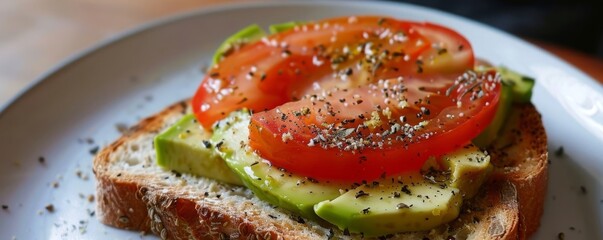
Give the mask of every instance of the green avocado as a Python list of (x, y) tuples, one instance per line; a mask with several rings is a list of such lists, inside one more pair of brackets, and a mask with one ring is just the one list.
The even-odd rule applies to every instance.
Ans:
[(522, 75), (503, 66), (501, 66), (496, 69), (501, 75), (501, 77), (503, 84), (512, 89), (511, 94), (513, 102), (518, 103), (529, 103), (531, 99), (532, 94), (532, 90), (535, 84), (535, 80), (533, 78)]
[(342, 229), (354, 233), (361, 233), (365, 236), (377, 236), (400, 232), (429, 230), (439, 225), (453, 220), (458, 216), (462, 203), (462, 197), (458, 189), (448, 186), (444, 186), (431, 182), (418, 173), (412, 173), (390, 180), (382, 180), (378, 185), (366, 184), (348, 192), (333, 200), (322, 201), (314, 207), (317, 214), (322, 218)]
[[(488, 127), (473, 140), (473, 143), (483, 148), (489, 146), (495, 139), (499, 137), (500, 132), (507, 119), (513, 103), (525, 103), (530, 102), (533, 87), (535, 83), (534, 79), (520, 74), (502, 66), (495, 69), (501, 75), (502, 85), (501, 93), (497, 110), (494, 118)], [(488, 70), (486, 67), (481, 70)]]
[(366, 236), (382, 235), (399, 232), (427, 230), (452, 220), (458, 216), (463, 198), (467, 199), (473, 197), (487, 178), (492, 169), (489, 157), (475, 146), (470, 144), (452, 153), (445, 155), (438, 159), (432, 158), (427, 161), (420, 173), (407, 173), (399, 177), (383, 179), (378, 184), (364, 185), (349, 192), (333, 200), (321, 202), (315, 206), (316, 213), (322, 218), (342, 229), (346, 229), (351, 232), (362, 233)]
[(258, 156), (248, 145), (250, 113), (246, 111), (234, 112), (228, 117), (215, 125), (212, 141), (216, 147), (217, 151), (231, 168), (257, 197), (269, 203), (293, 212), (312, 220), (319, 220), (313, 209), (314, 205), (322, 201), (337, 198), (340, 194), (340, 190), (349, 189), (350, 185), (315, 180), (290, 173), (271, 165), (270, 162)]
[(256, 24), (252, 24), (242, 29), (236, 33), (227, 38), (217, 49), (212, 59), (212, 64), (216, 64), (221, 60), (223, 56), (227, 55), (231, 50), (245, 44), (257, 41), (266, 35), (265, 31), (260, 27)]
[(488, 178), (493, 169), (492, 165), (490, 163), (490, 156), (487, 155), (477, 147), (470, 144), (450, 154), (442, 156), (440, 161), (443, 165), (442, 171), (448, 171), (449, 176), (448, 181), (450, 187), (459, 189), (464, 198), (467, 199), (471, 198), (476, 195), (482, 185)]
[(231, 184), (242, 185), (242, 183), (214, 150), (212, 144), (208, 141), (211, 134), (198, 123), (193, 114), (188, 114), (172, 126), (155, 137), (154, 142), (158, 165), (166, 169), (182, 173), (188, 173), (218, 180)]

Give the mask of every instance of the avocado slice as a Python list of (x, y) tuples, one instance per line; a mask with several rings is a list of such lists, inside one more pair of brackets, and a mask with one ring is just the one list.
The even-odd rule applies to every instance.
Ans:
[(471, 198), (477, 193), (480, 187), (486, 180), (492, 169), (489, 156), (474, 145), (470, 144), (454, 152), (446, 155), (438, 159), (432, 158), (425, 163), (421, 173), (406, 173), (399, 177), (389, 178), (381, 180), (379, 184), (363, 185), (331, 201), (323, 201), (315, 206), (316, 213), (322, 218), (342, 229), (346, 229), (351, 232), (362, 233), (366, 236), (382, 235), (399, 232), (427, 230), (452, 220), (458, 216), (463, 199)]
[(508, 114), (511, 109), (512, 103), (512, 89), (502, 81), (501, 95), (500, 95), (496, 113), (492, 121), (473, 141), (473, 143), (483, 148), (488, 146), (498, 137), (499, 133), (506, 121)]
[(516, 103), (529, 103), (531, 99), (532, 94), (532, 90), (535, 84), (535, 80), (530, 77), (522, 75), (503, 66), (501, 66), (496, 69), (501, 75), (502, 82), (512, 89), (512, 101)]
[(209, 140), (211, 134), (200, 125), (193, 114), (186, 115), (172, 126), (155, 137), (154, 142), (158, 165), (166, 169), (184, 173), (188, 173), (218, 180), (228, 183), (238, 185), (242, 185), (242, 181), (230, 169), (215, 151)]
[(350, 185), (342, 184), (326, 181), (319, 181), (293, 174), (273, 166), (266, 160), (257, 155), (248, 145), (250, 113), (246, 111), (233, 112), (229, 117), (215, 124), (214, 133), (212, 139), (217, 151), (227, 164), (240, 178), (243, 182), (257, 197), (274, 205), (291, 211), (312, 220), (321, 220), (314, 212), (314, 205), (322, 201), (337, 198), (340, 194), (340, 190), (349, 189)]
[(317, 215), (342, 229), (354, 233), (361, 233), (365, 236), (377, 236), (400, 232), (429, 230), (439, 225), (454, 220), (459, 214), (463, 198), (457, 188), (435, 184), (428, 180), (418, 173), (403, 175), (390, 181), (386, 180), (382, 181), (377, 185), (363, 185), (342, 195), (336, 199), (321, 202), (314, 207)]
[(275, 24), (269, 26), (269, 32), (272, 34), (274, 34), (286, 31), (295, 27), (296, 26), (303, 24), (302, 22), (292, 21), (288, 22)]
[(227, 38), (217, 49), (212, 59), (212, 64), (216, 64), (221, 60), (223, 56), (227, 55), (231, 50), (245, 44), (254, 42), (260, 39), (266, 35), (265, 31), (260, 27), (256, 24), (252, 24), (242, 29), (236, 33)]
[(362, 233), (366, 236), (382, 235), (395, 232), (427, 230), (452, 220), (458, 216), (463, 198), (473, 196), (487, 177), (491, 169), (488, 156), (471, 144), (453, 153), (444, 156), (438, 161), (432, 162), (431, 169), (445, 176), (436, 178), (426, 173), (406, 173), (402, 176), (384, 179), (368, 184), (347, 185), (342, 183), (320, 182), (290, 173), (272, 166), (270, 162), (258, 156), (248, 145), (250, 112), (246, 111), (237, 111), (215, 125), (212, 140), (218, 152), (249, 189), (253, 191), (257, 197), (270, 203), (298, 214), (309, 219), (318, 220), (322, 219), (350, 232)]
[[(534, 79), (526, 76), (521, 75), (518, 73), (501, 66), (496, 68), (496, 71), (501, 74), (502, 84), (501, 94), (499, 100), (497, 111), (494, 118), (490, 124), (473, 141), (473, 143), (483, 148), (488, 146), (498, 137), (501, 130), (507, 119), (513, 103), (523, 103), (530, 102), (533, 87), (535, 83)], [(487, 67), (480, 70), (489, 70)]]
[(490, 157), (474, 145), (470, 144), (454, 152), (441, 157), (441, 161), (450, 174), (448, 182), (450, 187), (456, 188), (460, 190), (461, 194), (466, 200), (476, 195), (483, 183), (488, 179), (488, 175), (492, 172), (493, 168), (490, 162)]

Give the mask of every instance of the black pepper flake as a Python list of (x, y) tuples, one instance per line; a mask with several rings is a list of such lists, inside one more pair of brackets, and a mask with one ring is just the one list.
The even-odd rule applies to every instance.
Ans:
[(312, 183), (319, 183), (319, 181), (315, 179), (310, 177), (306, 177), (307, 180)]
[(45, 206), (45, 209), (49, 212), (51, 213), (55, 211), (54, 205), (52, 204), (47, 204), (49, 205)]
[(586, 195), (587, 194), (587, 190), (586, 187), (582, 186), (580, 186), (580, 190), (583, 195)]
[(237, 104), (241, 104), (247, 101), (249, 99), (247, 97), (243, 97), (238, 103), (237, 101)]
[(212, 146), (211, 142), (207, 141), (208, 140), (203, 140), (202, 142), (206, 149), (207, 147), (208, 149), (212, 147)]
[(249, 166), (253, 166), (259, 164), (259, 163), (260, 162), (256, 161), (254, 162)]
[(181, 173), (174, 170), (170, 171), (174, 174), (175, 174), (175, 176), (179, 178), (180, 177), (183, 175)]
[(91, 149), (89, 151), (90, 154), (95, 155), (97, 154), (99, 150), (99, 146), (96, 146)]
[(406, 55), (402, 52), (393, 52), (392, 55), (394, 57), (400, 57)]
[(296, 221), (301, 224), (305, 224), (306, 223), (304, 219), (302, 217), (298, 216), (297, 217)]
[(564, 150), (563, 146), (561, 146), (555, 151), (555, 155), (558, 157), (560, 157), (564, 155)]
[(9, 206), (7, 205), (2, 205), (2, 209), (4, 210), (8, 210)]
[(361, 212), (364, 214), (368, 214), (370, 211), (370, 207), (368, 207), (364, 209), (363, 208)]
[(265, 73), (262, 73), (260, 77), (261, 82), (262, 81), (265, 80), (267, 76), (266, 75)]
[(396, 198), (400, 198), (401, 194), (398, 192), (393, 192), (393, 197)]
[(359, 198), (364, 196), (368, 196), (370, 195), (362, 190), (361, 190), (355, 194), (355, 198)]
[(396, 205), (397, 209), (403, 209), (410, 208), (407, 204), (403, 203), (400, 203)]
[(223, 144), (225, 142), (221, 141), (217, 143), (216, 146), (217, 149), (220, 150), (220, 148)]
[(38, 162), (42, 164), (45, 164), (45, 160), (46, 162), (45, 157), (41, 156), (38, 158)]
[(207, 197), (209, 196), (209, 192), (204, 192), (204, 196)]
[(335, 234), (334, 233), (333, 229), (329, 229), (329, 231), (327, 235), (327, 239), (329, 240), (333, 238)]
[(273, 219), (277, 219), (277, 217), (273, 215), (269, 214), (268, 216)]
[(408, 185), (404, 185), (401, 189), (401, 191), (409, 195), (411, 195), (411, 191), (409, 190)]
[(565, 235), (564, 232), (560, 232), (557, 237), (558, 237), (559, 240), (564, 240), (565, 239)]
[(221, 196), (221, 194), (218, 194), (217, 193), (216, 198), (220, 198)]
[(443, 49), (439, 49), (437, 53), (439, 54), (437, 55), (441, 55), (447, 53), (447, 49), (445, 48), (441, 48)]
[(351, 68), (349, 68), (345, 70), (345, 75), (348, 75), (349, 76), (353, 74), (353, 69)]

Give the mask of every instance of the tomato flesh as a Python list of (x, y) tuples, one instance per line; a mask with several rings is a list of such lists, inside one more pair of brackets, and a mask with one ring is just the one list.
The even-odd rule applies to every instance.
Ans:
[(499, 81), (494, 73), (482, 74), (468, 73), (460, 76), (437, 76), (417, 78), (389, 79), (378, 83), (351, 89), (329, 91), (324, 95), (310, 96), (299, 101), (286, 103), (272, 110), (253, 114), (250, 126), (250, 145), (261, 156), (269, 160), (275, 165), (292, 172), (318, 179), (330, 179), (350, 181), (374, 180), (381, 177), (419, 169), (430, 156), (439, 156), (459, 148), (477, 136), (493, 118), (496, 111), (500, 88)]
[[(309, 23), (244, 46), (227, 56), (220, 62), (211, 68), (198, 89), (192, 101), (193, 110), (201, 124), (208, 128), (215, 122), (225, 117), (229, 112), (243, 108), (248, 108), (256, 112), (272, 109), (287, 102), (299, 99), (305, 95), (314, 93), (334, 87), (347, 88), (364, 85), (377, 80), (400, 75), (418, 75), (443, 72), (454, 73), (462, 72), (473, 67), (474, 59), (470, 44), (461, 36), (455, 32), (429, 23), (418, 23), (386, 18), (366, 16), (368, 17), (344, 17)], [(452, 61), (456, 64), (446, 64)]]

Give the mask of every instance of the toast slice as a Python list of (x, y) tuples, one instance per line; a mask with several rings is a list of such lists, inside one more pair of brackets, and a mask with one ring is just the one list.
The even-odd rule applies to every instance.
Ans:
[[(102, 223), (119, 228), (156, 234), (163, 239), (359, 239), (361, 235), (349, 235), (332, 226), (325, 226), (304, 219), (260, 200), (248, 189), (219, 182), (212, 179), (166, 171), (155, 164), (155, 152), (153, 148), (153, 139), (156, 134), (172, 124), (185, 114), (190, 105), (186, 100), (174, 105), (151, 117), (144, 119), (115, 142), (102, 150), (94, 160), (93, 169), (97, 179), (97, 216)], [(543, 209), (544, 197), (547, 185), (547, 155), (546, 136), (539, 114), (531, 104), (515, 106), (506, 129), (506, 134), (490, 146), (491, 160), (496, 170), (477, 196), (465, 202), (460, 217), (453, 221), (430, 231), (406, 233), (384, 236), (388, 239), (525, 239), (537, 229)]]

